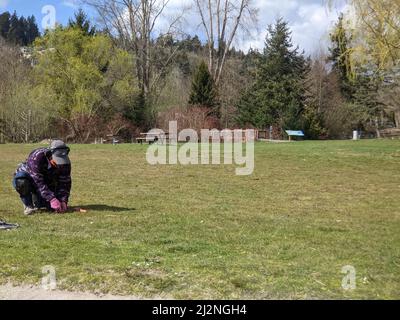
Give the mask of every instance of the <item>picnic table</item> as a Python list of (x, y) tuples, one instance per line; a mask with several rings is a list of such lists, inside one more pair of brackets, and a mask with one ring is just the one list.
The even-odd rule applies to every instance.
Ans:
[(169, 133), (167, 132), (158, 133), (152, 132), (148, 132), (146, 133), (140, 133), (140, 137), (136, 138), (136, 141), (141, 144), (143, 144), (143, 142), (147, 142), (150, 144), (154, 143), (159, 142), (162, 144), (167, 143), (169, 140)]

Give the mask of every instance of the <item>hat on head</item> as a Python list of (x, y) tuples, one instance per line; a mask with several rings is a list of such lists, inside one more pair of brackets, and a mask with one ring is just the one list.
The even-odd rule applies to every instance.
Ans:
[(55, 161), (57, 165), (67, 165), (71, 163), (69, 158), (68, 155), (70, 150), (64, 142), (60, 140), (55, 140), (53, 141), (52, 141), (50, 146), (50, 150), (52, 153), (52, 159)]

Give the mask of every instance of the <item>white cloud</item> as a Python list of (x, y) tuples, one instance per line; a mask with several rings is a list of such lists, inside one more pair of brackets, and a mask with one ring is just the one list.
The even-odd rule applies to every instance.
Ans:
[(64, 0), (62, 3), (62, 5), (75, 9), (79, 7), (78, 0)]
[(9, 0), (0, 0), (0, 8), (6, 8), (9, 2)]
[(295, 22), (291, 23), (291, 27), (293, 34), (293, 41), (297, 44), (309, 54), (313, 53), (313, 51), (318, 49), (320, 45), (328, 43), (329, 37), (329, 31), (337, 20), (339, 14), (335, 11), (330, 11), (325, 5), (312, 4), (308, 5), (305, 5), (299, 8), (297, 12), (298, 18)]
[[(246, 51), (250, 48), (262, 50), (267, 32), (267, 26), (274, 23), (278, 17), (282, 17), (288, 21), (292, 34), (293, 45), (299, 45), (301, 50), (305, 50), (307, 54), (312, 54), (319, 49), (321, 45), (326, 47), (329, 40), (329, 31), (337, 20), (339, 13), (346, 10), (345, 2), (335, 1), (335, 6), (328, 8), (325, 0), (254, 0), (253, 3), (255, 7), (259, 9), (259, 30), (254, 32), (252, 37), (239, 35), (235, 40), (233, 45), (238, 49)], [(183, 8), (186, 8), (183, 21), (176, 27), (186, 34), (194, 35), (197, 34), (204, 42), (206, 38), (200, 22), (200, 18), (195, 8), (193, 0), (171, 0), (157, 21), (154, 34), (156, 36), (162, 32), (166, 32), (172, 20), (182, 13)], [(77, 0), (64, 0), (64, 3), (76, 4)]]
[(264, 46), (267, 25), (275, 22), (276, 18), (281, 17), (288, 21), (292, 34), (293, 45), (297, 45), (308, 54), (312, 54), (322, 45), (327, 46), (329, 31), (336, 21), (339, 13), (345, 9), (344, 4), (339, 4), (332, 8), (328, 8), (324, 0), (305, 0), (301, 1), (285, 0), (276, 1), (274, 0), (255, 0), (256, 6), (260, 8), (259, 17), (262, 31), (252, 39), (247, 40), (242, 42), (238, 41), (239, 47), (243, 50), (247, 50), (250, 48), (261, 50)]
[[(176, 31), (179, 33), (183, 32), (183, 33), (192, 35), (196, 34), (200, 35), (201, 30), (198, 30), (197, 26), (200, 21), (194, 10), (193, 0), (170, 0), (168, 4), (164, 10), (162, 15), (158, 19), (155, 28), (155, 34), (165, 33), (173, 23), (174, 27), (172, 32)], [(174, 21), (178, 20), (178, 22)]]
[(255, 3), (258, 8), (263, 9), (268, 9), (278, 11), (286, 11), (293, 10), (299, 7), (300, 6), (299, 1), (291, 0), (276, 1), (270, 0), (264, 1), (266, 0), (256, 0)]

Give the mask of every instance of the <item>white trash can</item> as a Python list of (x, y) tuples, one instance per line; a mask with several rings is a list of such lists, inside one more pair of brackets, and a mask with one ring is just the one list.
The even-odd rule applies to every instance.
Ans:
[(359, 136), (358, 131), (353, 131), (353, 140), (359, 140)]

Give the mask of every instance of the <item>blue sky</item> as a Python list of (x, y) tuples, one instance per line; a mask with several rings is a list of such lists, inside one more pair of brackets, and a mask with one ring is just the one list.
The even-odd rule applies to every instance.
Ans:
[(14, 12), (12, 11), (16, 10), (18, 15), (28, 16), (33, 14), (36, 18), (40, 27), (41, 21), (44, 15), (42, 13), (42, 8), (47, 5), (53, 5), (56, 10), (56, 16), (57, 22), (64, 24), (68, 21), (69, 17), (73, 16), (74, 11), (76, 10), (74, 2), (75, 1), (61, 0), (0, 0), (0, 12), (7, 11)]
[[(341, 11), (346, 10), (345, 0), (339, 0), (333, 8), (328, 9), (325, 0), (253, 0), (255, 5), (259, 8), (259, 28), (258, 32), (254, 32), (253, 37), (238, 38), (234, 46), (246, 50), (252, 48), (262, 49), (266, 33), (266, 26), (274, 21), (277, 17), (281, 16), (288, 20), (293, 33), (293, 42), (297, 44), (309, 54), (316, 52), (319, 47), (327, 47), (329, 31), (336, 20), (338, 15)], [(40, 27), (43, 17), (42, 8), (47, 5), (53, 5), (56, 10), (56, 19), (58, 23), (66, 24), (68, 20), (79, 7), (79, 0), (0, 0), (0, 12), (5, 11), (12, 11), (16, 10), (19, 15), (27, 16), (34, 14)], [(184, 29), (187, 33), (194, 34), (199, 34), (202, 39), (201, 30), (194, 11), (190, 10), (186, 16)], [(183, 3), (191, 3), (193, 0), (170, 0), (170, 6), (166, 12), (171, 15)]]

